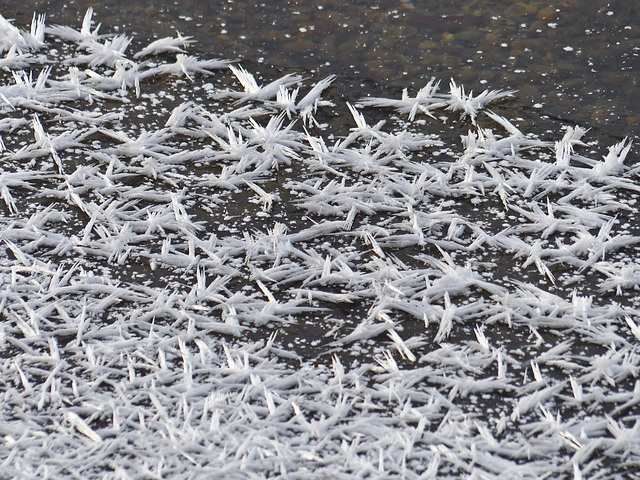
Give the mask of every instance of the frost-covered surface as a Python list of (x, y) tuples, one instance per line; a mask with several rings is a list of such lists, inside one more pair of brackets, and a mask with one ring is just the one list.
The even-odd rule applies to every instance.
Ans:
[[(239, 64), (197, 58), (189, 37), (162, 38), (133, 53), (127, 35), (101, 36), (88, 13), (81, 28), (46, 26), (37, 16), (28, 32), (0, 18), (0, 136), (0, 190), (3, 206), (0, 235), (0, 362), (0, 478), (632, 478), (640, 467), (639, 368), (640, 314), (635, 296), (640, 280), (636, 197), (640, 187), (629, 140), (614, 142), (601, 153), (586, 131), (574, 125), (543, 138), (524, 132), (486, 107), (513, 92), (468, 93), (454, 81), (444, 90), (433, 80), (417, 93), (405, 92), (401, 98), (339, 98), (333, 76), (316, 82), (293, 75), (261, 82)], [(458, 145), (447, 140), (452, 122), (467, 130)]]

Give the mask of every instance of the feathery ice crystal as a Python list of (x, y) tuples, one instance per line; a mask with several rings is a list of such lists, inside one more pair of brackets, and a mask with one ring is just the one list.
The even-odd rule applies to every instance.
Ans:
[[(107, 478), (503, 478), (632, 478), (639, 464), (640, 336), (637, 197), (640, 187), (629, 140), (616, 141), (604, 155), (585, 129), (573, 125), (550, 140), (522, 132), (512, 121), (486, 107), (515, 93), (488, 90), (474, 96), (453, 80), (445, 93), (434, 78), (412, 97), (406, 89), (400, 98), (339, 98), (334, 75), (314, 83), (292, 73), (263, 83), (234, 61), (198, 59), (190, 36), (163, 37), (134, 53), (130, 36), (99, 33), (89, 9), (80, 29), (45, 25), (45, 17), (36, 15), (26, 31), (0, 16), (0, 253), (1, 478)], [(459, 145), (447, 135), (451, 125), (464, 129)]]

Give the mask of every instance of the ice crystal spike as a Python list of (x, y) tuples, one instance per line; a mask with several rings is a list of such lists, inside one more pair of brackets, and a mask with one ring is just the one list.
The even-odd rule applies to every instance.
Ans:
[(234, 61), (203, 58), (193, 38), (181, 35), (137, 41), (125, 33), (100, 35), (91, 7), (77, 26), (45, 26), (45, 17), (35, 14), (29, 26), (0, 18), (0, 478), (442, 478), (447, 479), (634, 478), (640, 456), (640, 357), (638, 167), (631, 139), (592, 142), (593, 132), (574, 125), (539, 132), (507, 114), (500, 115), (488, 109), (514, 92), (486, 90), (476, 96), (454, 80), (441, 92), (438, 79), (394, 97), (351, 98), (339, 76), (305, 79), (294, 72), (250, 72)]

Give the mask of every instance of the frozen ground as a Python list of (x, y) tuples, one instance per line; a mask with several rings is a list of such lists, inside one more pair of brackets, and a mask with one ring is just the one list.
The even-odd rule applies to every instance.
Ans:
[(640, 185), (631, 142), (622, 138), (605, 144), (577, 125), (536, 133), (522, 132), (495, 108), (517, 92), (467, 92), (453, 80), (445, 88), (436, 80), (399, 98), (343, 98), (338, 81), (248, 71), (235, 62), (198, 58), (191, 38), (177, 35), (133, 52), (127, 35), (101, 35), (88, 12), (81, 27), (48, 26), (36, 15), (30, 29), (0, 18), (0, 192), (2, 199), (0, 242), (0, 435), (0, 478), (636, 478), (640, 467), (639, 356), (640, 327), (637, 199)]

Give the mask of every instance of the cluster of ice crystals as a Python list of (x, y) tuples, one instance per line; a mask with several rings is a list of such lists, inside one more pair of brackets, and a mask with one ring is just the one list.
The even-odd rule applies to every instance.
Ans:
[[(636, 473), (640, 458), (639, 412), (640, 318), (634, 293), (640, 284), (640, 268), (636, 260), (638, 168), (630, 163), (631, 141), (618, 141), (600, 158), (589, 157), (586, 129), (570, 127), (551, 141), (521, 131), (510, 120), (487, 109), (487, 105), (514, 93), (488, 90), (474, 96), (452, 80), (448, 93), (433, 79), (412, 98), (406, 89), (400, 98), (340, 98), (333, 75), (312, 84), (293, 74), (262, 83), (243, 67), (224, 60), (201, 60), (191, 51), (191, 37), (160, 38), (132, 55), (129, 36), (100, 34), (89, 9), (80, 30), (64, 26), (46, 27), (43, 16), (35, 16), (29, 32), (0, 17), (0, 348), (0, 477), (5, 478), (555, 478), (615, 478)], [(468, 129), (458, 144), (450, 144), (445, 132), (451, 121)]]

